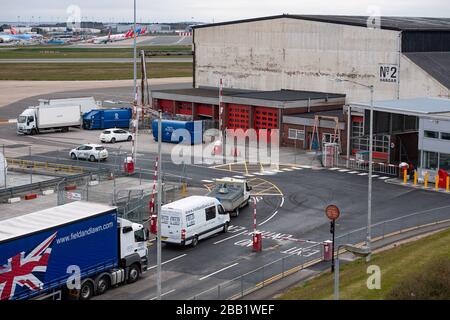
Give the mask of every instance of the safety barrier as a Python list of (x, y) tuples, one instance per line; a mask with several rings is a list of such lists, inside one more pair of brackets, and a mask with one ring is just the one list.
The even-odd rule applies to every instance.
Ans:
[[(324, 247), (323, 243), (319, 243), (303, 248), (297, 248), (284, 257), (269, 263), (249, 272), (243, 274), (228, 281), (221, 283), (190, 298), (190, 300), (205, 300), (220, 299), (224, 300), (233, 299), (238, 299), (270, 284), (309, 267), (319, 262), (323, 261), (323, 253)], [(417, 229), (442, 223), (443, 221), (450, 222), (450, 214), (442, 209), (450, 209), (450, 205), (442, 208), (437, 211), (433, 209), (420, 211), (392, 219), (375, 223), (371, 225), (372, 241), (384, 239), (389, 236), (399, 235)], [(367, 231), (367, 227), (363, 227), (336, 237), (336, 247), (342, 244), (357, 244), (366, 239)]]
[(53, 172), (63, 172), (71, 174), (81, 174), (85, 172), (86, 168), (70, 165), (47, 162), (38, 161), (22, 159), (14, 158), (7, 158), (8, 166), (12, 167), (13, 166), (17, 167), (21, 169), (30, 169), (34, 172), (38, 171)]
[[(369, 161), (360, 159), (357, 159), (353, 157), (348, 158), (343, 156), (344, 157), (338, 157), (336, 166), (340, 167), (344, 167), (350, 169), (365, 171), (369, 171)], [(399, 172), (399, 166), (387, 163), (373, 161), (373, 172), (393, 176), (398, 176)]]

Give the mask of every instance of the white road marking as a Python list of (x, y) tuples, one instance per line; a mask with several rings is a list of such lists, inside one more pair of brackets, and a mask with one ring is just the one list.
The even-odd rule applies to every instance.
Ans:
[(203, 280), (208, 278), (216, 274), (226, 270), (239, 264), (240, 263), (235, 263), (227, 267), (221, 269), (210, 274), (199, 279), (199, 280)]
[(278, 210), (276, 211), (268, 218), (259, 224), (257, 225), (260, 226), (266, 223), (274, 217), (278, 212)]
[(285, 171), (289, 172), (294, 170), (289, 168), (285, 168), (281, 170)]
[(284, 206), (283, 205), (285, 200), (283, 196), (281, 202), (280, 207)]
[(341, 168), (333, 167), (335, 168), (329, 168), (329, 170), (333, 171), (338, 170)]
[(294, 170), (302, 170), (302, 168), (296, 167), (290, 167)]
[(278, 173), (283, 172), (282, 170), (276, 169), (275, 170), (271, 170)]
[(355, 174), (360, 172), (357, 171), (350, 171), (352, 172), (348, 172), (348, 174)]
[[(173, 289), (169, 291), (162, 294), (161, 293), (161, 297), (171, 293), (177, 290), (175, 289)], [(150, 299), (148, 300), (155, 300), (159, 297), (154, 297)]]
[(372, 175), (372, 178), (376, 178), (380, 176), (379, 175)]
[(241, 232), (232, 236), (228, 237), (218, 241), (217, 241), (212, 244), (217, 244), (228, 240), (236, 237), (242, 234), (247, 232), (247, 230), (245, 230)]
[(252, 174), (246, 174), (243, 176), (248, 177), (254, 177), (254, 175)]
[(233, 178), (242, 179), (246, 178), (245, 177), (237, 175), (236, 175), (234, 176), (233, 177)]
[(202, 182), (207, 183), (213, 183), (213, 181), (211, 180), (201, 180)]
[(357, 175), (361, 176), (366, 176), (369, 174), (367, 173), (361, 173)]
[(252, 174), (260, 176), (265, 174), (262, 174), (264, 173), (259, 172), (255, 172)]
[[(160, 264), (163, 265), (173, 261), (183, 257), (187, 255), (188, 254), (183, 254), (181, 255), (166, 261)], [(148, 268), (147, 270), (149, 270), (153, 269), (157, 267), (157, 265), (155, 265), (153, 266)]]
[(382, 176), (384, 177), (379, 177), (380, 180), (385, 180), (390, 178), (391, 177)]
[(346, 169), (342, 169), (338, 171), (341, 172), (347, 172), (351, 170)]
[(312, 168), (312, 166), (304, 165), (300, 165), (301, 168), (310, 169)]

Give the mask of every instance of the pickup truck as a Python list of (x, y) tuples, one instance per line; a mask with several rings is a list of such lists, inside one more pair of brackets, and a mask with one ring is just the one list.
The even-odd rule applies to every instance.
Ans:
[(226, 212), (230, 213), (230, 216), (236, 217), (239, 216), (240, 209), (248, 205), (249, 203), (251, 187), (250, 187), (245, 179), (227, 178), (215, 179), (215, 185), (212, 189), (207, 195), (207, 196), (215, 198), (219, 200), (223, 207)]

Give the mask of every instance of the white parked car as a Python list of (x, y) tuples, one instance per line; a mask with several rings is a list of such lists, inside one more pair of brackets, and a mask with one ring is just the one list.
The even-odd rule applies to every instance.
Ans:
[(70, 157), (74, 160), (79, 159), (85, 159), (91, 161), (97, 161), (106, 160), (108, 156), (108, 152), (104, 146), (96, 144), (85, 144), (73, 149), (69, 152)]
[(131, 141), (132, 139), (132, 135), (131, 133), (127, 131), (122, 129), (112, 128), (113, 129), (108, 129), (103, 131), (100, 135), (100, 141), (104, 143), (108, 142), (113, 143), (121, 141)]

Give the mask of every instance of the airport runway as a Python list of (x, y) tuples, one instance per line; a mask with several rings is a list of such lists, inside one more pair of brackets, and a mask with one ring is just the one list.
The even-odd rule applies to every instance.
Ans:
[[(156, 46), (179, 45), (192, 45), (192, 37), (172, 35), (166, 36), (142, 36), (137, 38), (137, 46)], [(68, 47), (85, 48), (127, 48), (127, 47), (131, 48), (133, 45), (133, 38), (122, 41), (115, 42), (103, 44), (83, 43), (74, 43)]]
[[(0, 64), (3, 63), (132, 63), (134, 59), (130, 58), (66, 58), (49, 58), (45, 59), (0, 59)], [(162, 63), (185, 62), (192, 62), (192, 57), (187, 58), (147, 58), (147, 62), (154, 63)]]

